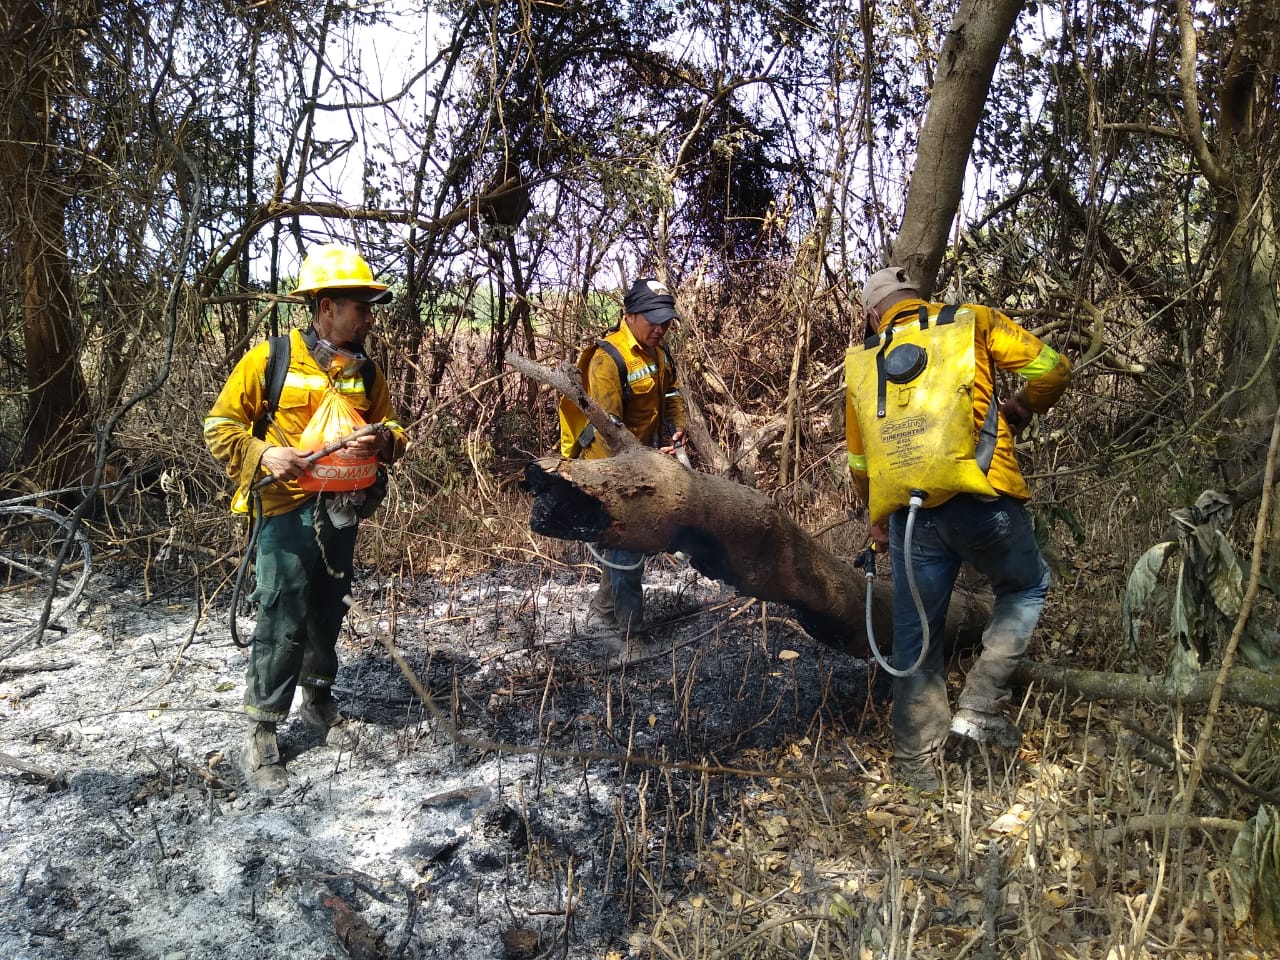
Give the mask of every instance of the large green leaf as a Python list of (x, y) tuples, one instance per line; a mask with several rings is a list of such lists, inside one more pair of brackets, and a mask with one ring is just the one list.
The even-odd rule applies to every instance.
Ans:
[(1238, 926), (1252, 919), (1259, 944), (1274, 942), (1280, 929), (1280, 812), (1273, 805), (1263, 804), (1249, 823), (1237, 836), (1232, 848), (1228, 870), (1231, 881), (1231, 903), (1235, 921)]
[(1159, 585), (1159, 576), (1170, 553), (1178, 546), (1177, 541), (1170, 540), (1158, 543), (1147, 550), (1134, 566), (1127, 581), (1121, 612), (1126, 641), (1130, 649), (1136, 650), (1138, 646), (1140, 617), (1148, 608)]
[(1241, 567), (1229, 542), (1222, 532), (1214, 530), (1213, 550), (1202, 573), (1217, 607), (1223, 616), (1232, 621), (1238, 615), (1243, 597), (1243, 579)]

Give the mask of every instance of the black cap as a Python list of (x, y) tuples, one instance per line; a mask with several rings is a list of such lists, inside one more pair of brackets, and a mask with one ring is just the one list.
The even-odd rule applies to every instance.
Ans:
[(367, 304), (388, 304), (392, 302), (393, 296), (391, 289), (378, 289), (366, 287), (353, 287), (349, 288), (327, 288), (317, 291), (316, 297), (344, 298)]
[(650, 323), (661, 324), (680, 317), (675, 307), (675, 301), (665, 284), (654, 278), (642, 278), (636, 280), (624, 298), (624, 309), (629, 314), (643, 314)]

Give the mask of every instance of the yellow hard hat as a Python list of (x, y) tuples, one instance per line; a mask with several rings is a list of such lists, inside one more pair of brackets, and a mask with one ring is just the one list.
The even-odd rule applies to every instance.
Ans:
[(314, 295), (325, 289), (364, 289), (378, 295), (361, 298), (373, 303), (388, 303), (392, 298), (387, 285), (374, 280), (370, 266), (356, 250), (339, 243), (327, 243), (313, 249), (306, 257), (301, 267), (294, 295)]

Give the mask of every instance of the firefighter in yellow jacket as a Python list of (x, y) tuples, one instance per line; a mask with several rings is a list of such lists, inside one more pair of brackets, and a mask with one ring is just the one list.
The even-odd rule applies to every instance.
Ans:
[[(662, 342), (674, 320), (679, 319), (674, 300), (665, 284), (653, 278), (636, 279), (625, 297), (622, 322), (604, 337), (591, 358), (585, 390), (612, 416), (619, 420), (640, 442), (672, 455), (685, 440), (686, 417), (675, 366)], [(642, 575), (645, 554), (621, 549), (604, 550), (600, 584), (590, 604), (590, 614), (619, 631), (624, 642), (639, 636), (644, 628)], [(610, 456), (607, 446), (599, 441), (586, 443), (580, 456), (594, 460)]]
[[(951, 306), (925, 302), (905, 269), (891, 266), (873, 273), (865, 285), (863, 302), (873, 332), (864, 347), (851, 348), (846, 366), (848, 455), (853, 478), (870, 507), (873, 540), (890, 545), (894, 584), (892, 667), (906, 675), (893, 677), (894, 777), (922, 790), (938, 788), (938, 752), (949, 734), (1015, 750), (1022, 734), (1003, 714), (1010, 698), (1007, 682), (1027, 646), (1045, 603), (1050, 577), (1024, 506), (1031, 494), (1015, 459), (1014, 441), (1035, 414), (1045, 413), (1065, 391), (1070, 379), (1069, 361), (997, 310), (977, 304)], [(992, 619), (984, 633), (981, 655), (969, 672), (952, 717), (945, 687), (946, 652), (942, 640), (948, 604), (960, 565), (967, 562), (990, 580), (995, 596)], [(994, 368), (1011, 372), (1024, 381), (1018, 393), (994, 407)], [(928, 626), (929, 649), (920, 661), (924, 638), (921, 611)], [(911, 533), (909, 558), (904, 549), (907, 531)], [(947, 435), (947, 419), (959, 419)]]
[[(390, 463), (402, 456), (406, 445), (380, 368), (363, 354), (363, 341), (374, 321), (373, 308), (392, 299), (386, 284), (375, 281), (368, 264), (355, 250), (337, 243), (312, 249), (302, 266), (295, 294), (306, 298), (311, 309), (311, 327), (288, 333), (288, 367), (273, 411), (268, 396), (269, 343), (260, 343), (244, 355), (230, 375), (202, 426), (207, 445), (237, 485), (233, 511), (251, 511), (255, 531), (258, 614), (247, 669), (244, 709), (251, 721), (240, 757), (250, 786), (269, 795), (286, 789), (288, 780), (276, 737), (277, 723), (288, 716), (296, 688), (302, 687), (301, 719), (333, 743), (345, 742), (350, 729), (330, 690), (338, 668), (336, 641), (346, 609), (342, 599), (350, 590), (358, 519), (377, 506), (370, 487), (317, 493), (316, 471), (299, 444), (304, 431), (327, 391), (337, 390), (367, 423), (386, 427), (353, 442), (349, 452), (354, 463)], [(251, 489), (266, 477), (275, 480), (251, 495)]]

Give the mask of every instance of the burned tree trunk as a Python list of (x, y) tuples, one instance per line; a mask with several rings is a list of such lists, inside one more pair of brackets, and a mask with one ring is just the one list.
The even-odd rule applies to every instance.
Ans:
[[(681, 552), (701, 574), (731, 585), (745, 595), (790, 606), (806, 631), (816, 639), (859, 656), (869, 655), (865, 622), (865, 578), (852, 564), (824, 547), (760, 492), (721, 477), (698, 472), (653, 449), (642, 446), (586, 396), (573, 368), (551, 370), (509, 353), (507, 362), (525, 375), (555, 387), (579, 405), (616, 455), (605, 460), (572, 460), (549, 456), (529, 463), (525, 476), (534, 498), (529, 525), (534, 532), (555, 538), (598, 542), (601, 546), (647, 552)], [(986, 601), (956, 593), (948, 619), (946, 639), (964, 645), (976, 644), (990, 611)], [(877, 642), (884, 651), (891, 646), (891, 586), (887, 579), (874, 582), (873, 625)]]

